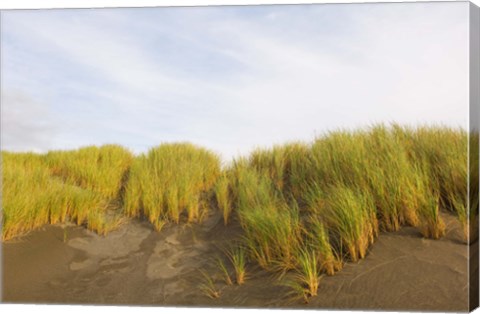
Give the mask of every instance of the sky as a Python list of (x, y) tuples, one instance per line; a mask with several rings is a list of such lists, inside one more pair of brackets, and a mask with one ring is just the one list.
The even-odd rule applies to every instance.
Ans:
[(257, 147), (267, 147), (295, 140), (310, 141), (324, 132), (341, 128), (357, 128), (379, 123), (395, 122), (408, 125), (441, 124), (468, 129), (468, 2), (446, 3), (414, 3), (230, 6), (175, 8), (87, 9), (1, 11), (1, 150), (45, 152), (54, 149), (72, 149), (87, 145), (120, 144), (139, 154), (164, 142), (190, 142), (211, 149), (227, 159), (244, 154)]

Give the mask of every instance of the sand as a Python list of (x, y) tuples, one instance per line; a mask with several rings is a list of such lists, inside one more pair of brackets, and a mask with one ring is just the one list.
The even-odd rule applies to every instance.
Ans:
[[(243, 286), (227, 286), (222, 280), (214, 259), (221, 254), (221, 249), (241, 235), (239, 227), (235, 225), (224, 227), (220, 214), (212, 214), (202, 225), (169, 225), (160, 232), (155, 232), (147, 221), (131, 220), (103, 238), (78, 226), (46, 226), (23, 237), (3, 243), (3, 302), (10, 303), (162, 305), (171, 306), (270, 307), (342, 309), (409, 310), (468, 312), (468, 246), (462, 242), (460, 226), (454, 217), (444, 214), (447, 224), (447, 236), (440, 240), (424, 240), (415, 228), (405, 227), (396, 233), (382, 233), (370, 250), (366, 258), (357, 263), (347, 263), (342, 271), (335, 275), (322, 277), (317, 297), (311, 298), (308, 304), (288, 298), (289, 288), (279, 285), (275, 275), (263, 271), (253, 265), (249, 265), (247, 281)], [(205, 270), (214, 277), (222, 296), (218, 299), (210, 299), (197, 288), (202, 281), (201, 269)]]

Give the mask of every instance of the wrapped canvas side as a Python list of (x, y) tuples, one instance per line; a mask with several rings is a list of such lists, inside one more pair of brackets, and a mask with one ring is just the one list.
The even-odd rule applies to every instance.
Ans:
[(469, 309), (471, 311), (479, 306), (479, 274), (478, 225), (479, 187), (479, 151), (480, 107), (480, 8), (470, 2), (470, 45), (469, 49), (470, 55), (470, 84), (469, 88), (470, 92), (470, 125), (469, 166), (470, 172), (469, 181), (470, 239), (469, 278), (470, 278)]

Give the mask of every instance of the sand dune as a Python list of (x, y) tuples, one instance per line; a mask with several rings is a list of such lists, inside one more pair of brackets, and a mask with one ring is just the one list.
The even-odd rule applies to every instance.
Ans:
[[(461, 240), (460, 226), (454, 217), (443, 215), (447, 222), (447, 236), (440, 240), (424, 240), (415, 228), (407, 227), (396, 233), (382, 233), (370, 250), (366, 258), (355, 264), (349, 263), (336, 276), (324, 276), (321, 281), (318, 295), (307, 304), (287, 298), (288, 288), (280, 285), (272, 274), (264, 272), (253, 265), (249, 265), (247, 282), (241, 286), (227, 286), (221, 281), (220, 271), (214, 262), (215, 256), (220, 254), (220, 248), (240, 236), (240, 227), (233, 225), (224, 228), (220, 215), (212, 214), (202, 225), (169, 225), (160, 232), (154, 232), (148, 222), (132, 220), (104, 237), (75, 226), (46, 226), (24, 237), (3, 244), (3, 301), (10, 303), (112, 304), (253, 307), (292, 307), (394, 310), (468, 311), (467, 293), (468, 289), (467, 246)], [(200, 269), (204, 269), (215, 277), (222, 296), (212, 301), (198, 289), (201, 278)]]

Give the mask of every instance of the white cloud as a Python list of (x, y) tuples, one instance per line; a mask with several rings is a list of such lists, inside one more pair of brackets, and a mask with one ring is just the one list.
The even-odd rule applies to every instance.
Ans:
[(1, 99), (1, 141), (2, 149), (5, 148), (15, 151), (42, 151), (46, 148), (48, 149), (51, 145), (51, 139), (55, 132), (55, 128), (51, 121), (48, 107), (37, 102), (27, 95), (18, 91), (3, 91)]
[[(14, 12), (7, 14), (2, 31), (2, 45), (6, 47), (4, 85), (28, 91), (40, 103), (54, 112), (51, 122), (58, 130), (52, 138), (53, 146), (70, 148), (81, 145), (117, 142), (140, 152), (161, 142), (187, 140), (203, 145), (229, 156), (246, 152), (256, 145), (268, 145), (294, 139), (309, 140), (317, 133), (332, 128), (362, 126), (373, 122), (440, 123), (466, 127), (468, 116), (468, 5), (459, 3), (420, 3), (416, 4), (322, 5), (309, 7), (273, 6), (269, 7), (95, 10), (86, 11)], [(51, 148), (39, 142), (37, 147)]]

